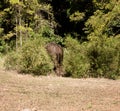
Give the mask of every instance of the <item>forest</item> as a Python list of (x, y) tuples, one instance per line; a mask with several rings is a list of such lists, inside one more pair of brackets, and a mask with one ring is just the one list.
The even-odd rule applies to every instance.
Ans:
[(99, 77), (109, 78), (112, 79), (116, 79), (120, 78), (120, 0), (0, 0), (0, 57), (5, 59), (4, 67), (8, 70), (16, 70), (21, 73), (28, 73), (36, 75), (46, 75), (53, 72), (53, 63), (51, 60), (44, 47), (48, 42), (54, 42), (62, 46), (64, 50), (63, 67), (65, 72), (65, 76), (76, 78)]

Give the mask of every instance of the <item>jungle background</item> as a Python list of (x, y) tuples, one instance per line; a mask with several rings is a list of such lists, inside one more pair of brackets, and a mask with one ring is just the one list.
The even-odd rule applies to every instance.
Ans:
[(66, 73), (65, 77), (66, 76), (77, 78), (96, 77), (103, 77), (112, 79), (116, 79), (120, 78), (120, 0), (1, 0), (0, 3), (0, 57), (5, 60), (4, 67), (9, 70), (16, 70), (21, 73), (28, 73), (38, 75), (46, 75), (53, 71), (53, 64), (44, 47), (48, 42), (55, 42), (61, 45), (64, 49), (64, 56), (63, 67)]

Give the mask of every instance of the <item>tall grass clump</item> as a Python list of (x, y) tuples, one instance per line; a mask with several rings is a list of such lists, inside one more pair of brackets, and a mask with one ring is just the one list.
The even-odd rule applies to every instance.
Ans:
[(19, 69), (20, 59), (21, 56), (20, 53), (13, 51), (10, 52), (6, 55), (4, 65), (5, 69), (10, 70), (18, 70)]
[(72, 38), (73, 37), (68, 36), (65, 40), (65, 44), (64, 55), (64, 61), (63, 61), (65, 72), (66, 70), (66, 76), (70, 76), (76, 78), (87, 77), (87, 74), (89, 70), (89, 64), (85, 55), (86, 51), (85, 49), (86, 43), (82, 44), (80, 44), (77, 40)]
[(39, 38), (41, 39), (35, 39), (29, 40), (18, 50), (10, 53), (6, 58), (6, 60), (5, 65), (7, 69), (14, 69), (18, 71), (18, 72), (27, 73), (32, 73), (36, 75), (45, 75), (51, 71), (52, 71), (53, 67), (53, 64), (48, 54), (47, 53), (45, 47), (44, 49), (45, 42), (43, 38)]

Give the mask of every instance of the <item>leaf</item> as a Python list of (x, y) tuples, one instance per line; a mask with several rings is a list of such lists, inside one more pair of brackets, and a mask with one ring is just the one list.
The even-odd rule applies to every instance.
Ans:
[(70, 20), (73, 21), (79, 21), (84, 19), (85, 15), (84, 13), (79, 13), (81, 12), (77, 11), (71, 15), (70, 16)]
[(2, 37), (5, 39), (9, 39), (8, 40), (16, 34), (10, 31), (9, 33)]
[(10, 0), (10, 3), (13, 4), (19, 3), (19, 0)]
[(5, 8), (4, 10), (5, 12), (9, 12), (10, 10), (10, 8)]

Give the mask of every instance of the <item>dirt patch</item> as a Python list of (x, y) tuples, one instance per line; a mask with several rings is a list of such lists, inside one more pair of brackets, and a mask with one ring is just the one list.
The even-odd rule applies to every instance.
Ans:
[(9, 72), (8, 71), (0, 70), (0, 111), (22, 111), (26, 110), (33, 111), (119, 111), (120, 105), (120, 80), (97, 79), (89, 78), (91, 79), (74, 79), (70, 78), (54, 77), (49, 76), (47, 77), (42, 76), (38, 77), (34, 77), (29, 75), (20, 75), (13, 71)]

